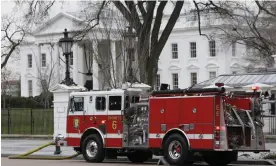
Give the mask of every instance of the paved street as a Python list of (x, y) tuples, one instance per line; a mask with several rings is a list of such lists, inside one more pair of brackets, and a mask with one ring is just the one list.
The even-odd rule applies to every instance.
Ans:
[[(110, 163), (112, 162), (96, 163), (88, 163), (84, 161), (78, 160), (60, 160), (56, 161), (50, 160), (20, 160), (4, 158), (2, 156), (1, 161), (1, 165), (4, 166), (13, 166), (17, 165), (24, 166), (50, 166), (48, 165), (55, 166), (73, 166), (82, 164), (80, 165), (83, 166), (126, 166), (130, 164), (131, 163), (127, 162), (116, 162)], [(154, 166), (157, 164), (155, 163), (144, 163), (144, 164), (137, 165), (139, 164), (131, 164), (133, 166)], [(192, 166), (202, 166), (207, 164), (195, 164)], [(246, 165), (237, 165), (232, 164), (228, 166), (248, 166)], [(263, 165), (258, 165), (261, 166)]]
[[(20, 154), (24, 153), (28, 151), (36, 148), (51, 141), (52, 140), (14, 140), (2, 139), (1, 146), (1, 154), (7, 154), (11, 155)], [(49, 146), (37, 152), (33, 153), (33, 155), (53, 155), (55, 148), (54, 146)], [(247, 153), (239, 153), (239, 159), (258, 159), (262, 156), (259, 154), (251, 153), (245, 152)], [(61, 156), (68, 156), (74, 154), (76, 154), (75, 153), (71, 147), (63, 147), (61, 148), (62, 152)], [(268, 143), (267, 142), (266, 147), (270, 149), (271, 151), (276, 152), (276, 143)], [(248, 154), (251, 156), (246, 155), (244, 154)], [(78, 158), (82, 158), (81, 156)]]

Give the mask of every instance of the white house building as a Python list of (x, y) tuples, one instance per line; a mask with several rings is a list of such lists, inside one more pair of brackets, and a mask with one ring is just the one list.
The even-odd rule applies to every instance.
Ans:
[[(158, 71), (156, 84), (157, 88), (161, 83), (166, 83), (170, 84), (171, 88), (186, 88), (192, 85), (222, 74), (242, 73), (245, 62), (243, 59), (246, 50), (244, 46), (236, 44), (230, 45), (223, 44), (223, 41), (215, 39), (209, 40), (204, 36), (200, 36), (197, 25), (184, 15), (181, 15), (176, 24), (161, 54), (158, 65)], [(63, 37), (63, 32), (66, 27), (70, 33), (74, 33), (76, 29), (81, 24), (81, 19), (67, 13), (60, 13), (41, 27), (37, 29), (33, 35), (29, 38), (25, 44), (20, 47), (21, 61), (21, 96), (34, 96), (39, 95), (42, 91), (42, 86), (46, 84), (50, 87), (61, 82), (64, 78), (65, 69), (64, 58), (62, 55), (61, 49), (58, 44), (59, 39)], [(71, 72), (71, 76), (77, 84), (84, 86), (85, 82), (90, 78), (83, 73), (87, 72), (87, 65), (86, 63), (87, 57), (84, 52), (84, 48), (80, 41), (73, 45), (73, 57), (70, 57)], [(115, 63), (113, 63), (115, 70), (111, 71), (111, 77), (118, 82), (122, 82), (122, 78), (119, 78), (123, 73), (122, 59), (116, 58), (124, 48), (122, 47), (121, 40), (117, 40), (114, 36), (109, 45), (100, 45), (103, 47), (97, 50), (110, 50), (111, 56)], [(100, 89), (106, 80), (102, 78), (103, 73), (99, 71), (99, 65), (93, 56), (92, 70), (93, 74), (93, 89)], [(204, 33), (213, 33), (215, 29), (204, 27)], [(162, 24), (161, 28), (165, 28)], [(168, 19), (166, 16), (164, 19)], [(103, 62), (102, 65), (107, 62)]]

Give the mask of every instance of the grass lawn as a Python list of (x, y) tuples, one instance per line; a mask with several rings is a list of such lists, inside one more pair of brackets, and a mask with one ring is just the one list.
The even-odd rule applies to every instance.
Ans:
[[(49, 135), (53, 134), (53, 128), (54, 122), (53, 113), (53, 109), (31, 109), (23, 108), (19, 108), (17, 109), (10, 109), (10, 115), (8, 116), (8, 111), (1, 111), (1, 127), (2, 131), (1, 134), (24, 134), (43, 135)], [(8, 125), (8, 118), (9, 116), (10, 118), (10, 125)], [(10, 133), (8, 133), (8, 130), (10, 130)]]

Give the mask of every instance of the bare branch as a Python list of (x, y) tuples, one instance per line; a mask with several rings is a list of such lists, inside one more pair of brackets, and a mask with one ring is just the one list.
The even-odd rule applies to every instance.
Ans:
[(200, 11), (198, 5), (195, 1), (195, 0), (193, 2), (196, 8), (197, 12), (198, 27), (199, 34), (203, 36), (207, 37), (208, 40), (210, 40), (208, 36), (209, 35), (203, 34), (202, 35), (201, 28), (201, 24)]
[(259, 8), (259, 9), (264, 11), (268, 14), (274, 17), (276, 17), (276, 14), (271, 12), (264, 7), (260, 5), (262, 4), (259, 3), (259, 1), (255, 1), (255, 2)]
[(143, 5), (144, 2), (145, 4), (145, 1), (138, 1), (137, 4), (138, 2), (138, 7), (143, 17), (144, 21), (145, 21), (147, 13)]
[(155, 45), (153, 44), (157, 43), (158, 39), (158, 35), (160, 30), (161, 23), (163, 16), (163, 11), (167, 3), (167, 1), (161, 1), (158, 7), (156, 16), (154, 25), (153, 26), (151, 41), (151, 45)]

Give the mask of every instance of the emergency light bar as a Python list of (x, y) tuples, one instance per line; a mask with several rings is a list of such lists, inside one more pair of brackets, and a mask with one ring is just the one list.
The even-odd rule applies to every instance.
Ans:
[(223, 87), (224, 85), (224, 83), (215, 83), (215, 86), (219, 87)]
[(170, 90), (166, 90), (154, 91), (150, 94), (154, 96), (154, 95), (171, 94), (188, 94), (205, 93), (223, 93), (225, 92), (225, 88), (224, 87), (221, 87), (217, 88), (210, 88), (204, 89), (200, 88), (186, 89), (182, 89)]

